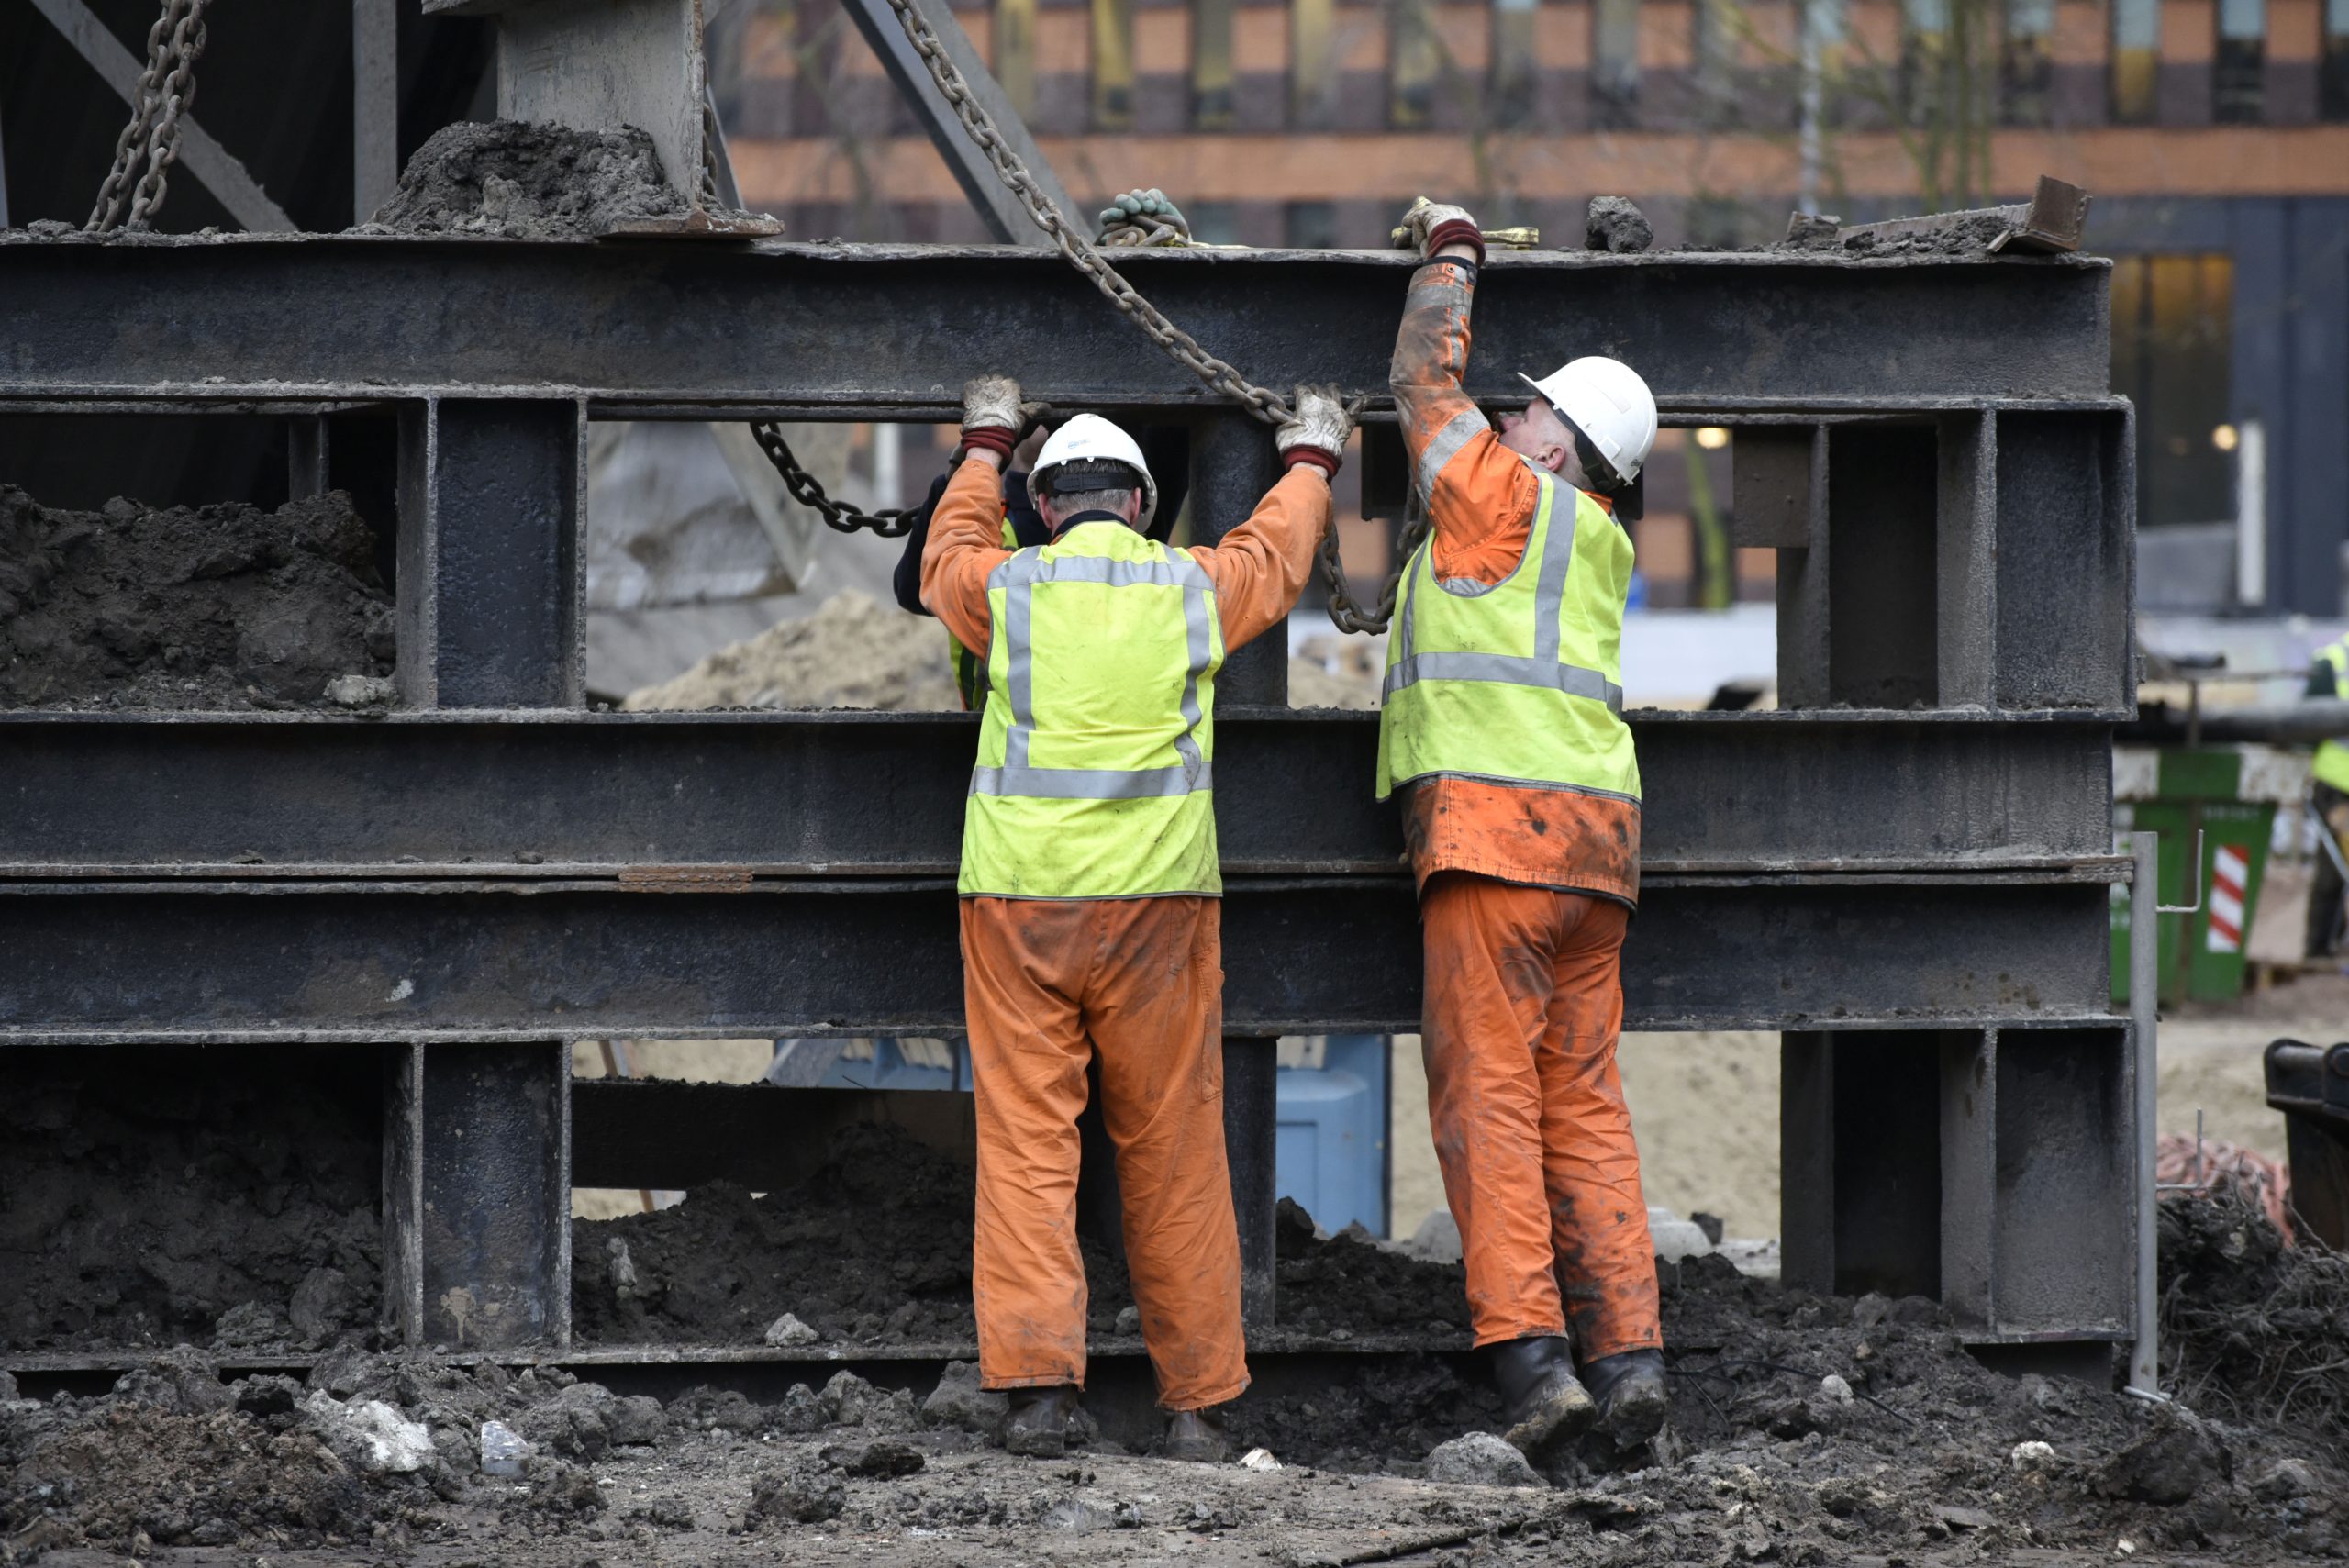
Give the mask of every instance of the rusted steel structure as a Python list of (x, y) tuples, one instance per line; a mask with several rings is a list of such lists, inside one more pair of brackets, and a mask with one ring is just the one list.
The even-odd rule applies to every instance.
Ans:
[[(0, 714), (0, 1093), (25, 1051), (296, 1040), (383, 1057), (386, 1318), (409, 1343), (559, 1357), (569, 1341), (569, 1187), (758, 1177), (803, 1091), (571, 1084), (569, 1038), (951, 1032), (960, 1013), (952, 873), (974, 721), (952, 715), (591, 713), (581, 701), (584, 428), (602, 418), (940, 419), (968, 374), (1005, 370), (1052, 404), (1194, 422), (1193, 528), (1209, 540), (1241, 521), (1276, 470), (1266, 430), (1203, 391), (1048, 253), (673, 239), (537, 243), (352, 236), (86, 241), (0, 237), (0, 414), (254, 413), (293, 420), (328, 483), (343, 450), (396, 452), (372, 482), (396, 495), (399, 709), (390, 716)], [(2129, 863), (2112, 852), (2109, 740), (2132, 710), (2131, 411), (2109, 392), (2105, 265), (2080, 258), (1847, 260), (1796, 254), (1496, 255), (1480, 287), (1475, 393), (1507, 401), (1509, 367), (1605, 350), (1640, 365), (1671, 423), (1734, 427), (1739, 541), (1778, 550), (1779, 711), (1631, 714), (1647, 775), (1647, 898), (1625, 957), (1633, 1027), (1784, 1030), (1785, 1270), (1809, 1286), (1937, 1296), (1976, 1342), (2099, 1348), (2132, 1333), (2132, 1037), (2110, 1006), (2108, 900)], [(1219, 817), (1228, 884), (1228, 1118), (1253, 1322), (1273, 1323), (1273, 1035), (1417, 1028), (1417, 929), (1394, 817), (1371, 802), (1372, 717), (1288, 711), (1277, 639), (1240, 654), (1219, 684)], [(1378, 394), (1408, 261), (1375, 253), (1197, 251), (1122, 257), (1137, 287), (1268, 386), (1310, 377)]]

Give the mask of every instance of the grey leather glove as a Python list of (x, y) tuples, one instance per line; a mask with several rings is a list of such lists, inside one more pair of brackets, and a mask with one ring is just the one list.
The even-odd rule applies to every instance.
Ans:
[(1416, 249), (1426, 261), (1448, 244), (1464, 243), (1475, 247), (1480, 263), (1483, 257), (1482, 235), (1473, 217), (1463, 207), (1432, 202), (1421, 195), (1407, 209), (1398, 227), (1392, 231), (1391, 239), (1396, 248)]
[(1301, 462), (1310, 463), (1327, 475), (1333, 475), (1340, 466), (1353, 423), (1335, 385), (1299, 385), (1295, 392), (1293, 417), (1276, 429), (1275, 443), (1285, 467), (1294, 467)]
[(984, 448), (996, 451), (1008, 462), (1019, 438), (1025, 422), (1019, 382), (1008, 376), (987, 375), (967, 381), (963, 391), (963, 443), (966, 450)]

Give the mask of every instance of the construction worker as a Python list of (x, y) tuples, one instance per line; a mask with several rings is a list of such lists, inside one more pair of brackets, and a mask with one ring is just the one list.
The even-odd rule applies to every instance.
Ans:
[(1350, 425), (1333, 391), (1299, 388), (1296, 416), (1275, 437), (1287, 470), (1245, 523), (1211, 548), (1172, 549), (1147, 537), (1160, 493), (1138, 444), (1108, 419), (1080, 414), (1046, 441), (1028, 482), (1052, 542), (1011, 551), (1000, 545), (1000, 473), (1024, 421), (1017, 383), (987, 376), (965, 386), (964, 455), (934, 515), (922, 571), (923, 603), (985, 664), (988, 684), (963, 838), (961, 924), (979, 1143), (974, 1273), (983, 1386), (1011, 1393), (1003, 1440), (1014, 1453), (1060, 1456), (1085, 1374), (1086, 1285), (1074, 1229), (1079, 1114), (1087, 1100), (1087, 1064), (1097, 1056), (1106, 1129), (1116, 1149), (1127, 1260), (1174, 1457), (1214, 1461), (1226, 1450), (1217, 1409), (1247, 1387), (1237, 1238), (1222, 1129), (1219, 877), (1212, 801), (1214, 677), (1228, 651), (1282, 624), (1302, 589), (1331, 511), (1330, 486)]
[[(2305, 928), (2305, 953), (2311, 958), (2331, 956), (2339, 951), (2345, 886), (2342, 869), (2342, 846), (2349, 841), (2349, 745), (2339, 740), (2328, 740), (2320, 744), (2311, 762), (2311, 808), (2319, 822), (2319, 830), (2331, 836), (2330, 845), (2321, 845), (2315, 862)], [(2319, 650), (2310, 666), (2305, 695), (2312, 698), (2349, 698), (2349, 636)]]
[(1512, 1442), (1530, 1451), (1598, 1418), (1623, 1447), (1653, 1438), (1665, 1415), (1657, 1285), (1632, 1129), (1614, 1058), (1621, 1018), (1619, 952), (1638, 895), (1639, 777), (1631, 737), (1620, 718), (1619, 642), (1634, 550), (1622, 524), (1638, 514), (1639, 475), (1657, 432), (1656, 407), (1642, 378), (1614, 359), (1579, 358), (1537, 383), (1530, 407), (1492, 426), (1462, 390), (1482, 236), (1467, 212), (1420, 199), (1404, 219), (1423, 262), (1410, 283), (1389, 377), (1416, 484), (1433, 531), (1406, 566), (1384, 677), (1377, 795), (1402, 791), (1406, 841), (1420, 891), (1424, 947), (1423, 1041), (1433, 1135), (1449, 1205), (1462, 1235), (1475, 1343), (1489, 1348)]
[[(1048, 432), (1038, 423), (1024, 435), (1003, 478), (1003, 517), (1001, 542), (1006, 550), (1041, 545), (1051, 538), (1027, 493), (1026, 477)], [(1163, 541), (1179, 514), (1187, 490), (1188, 433), (1179, 426), (1145, 428), (1139, 439), (1152, 473), (1163, 476), (1158, 510), (1149, 536)], [(893, 591), (900, 607), (915, 615), (929, 615), (920, 599), (921, 565), (932, 517), (954, 470), (952, 464), (933, 481), (923, 502), (909, 511), (903, 550), (893, 574)], [(985, 682), (983, 663), (949, 633), (947, 640), (950, 662), (965, 710), (975, 710), (984, 699)]]

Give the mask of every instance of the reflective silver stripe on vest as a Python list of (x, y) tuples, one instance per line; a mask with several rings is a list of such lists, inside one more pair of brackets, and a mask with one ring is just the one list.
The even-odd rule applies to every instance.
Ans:
[[(1542, 687), (1601, 701), (1620, 716), (1622, 704), (1622, 689), (1598, 671), (1560, 662), (1562, 603), (1577, 528), (1572, 511), (1563, 526), (1555, 515), (1556, 482), (1542, 475), (1541, 506), (1547, 506), (1550, 514), (1536, 584), (1536, 654), (1530, 658), (1476, 652), (1417, 652), (1414, 624), (1419, 595), (1424, 585), (1433, 585), (1432, 539), (1421, 547), (1404, 595), (1399, 619), (1400, 649), (1383, 683), (1382, 700), (1422, 679), (1483, 681)], [(1479, 594), (1498, 585), (1476, 584)], [(1444, 435), (1459, 424), (1456, 417)]]
[(1482, 413), (1472, 407), (1457, 414), (1440, 429), (1422, 453), (1417, 471), (1417, 485), (1423, 503), (1431, 497), (1433, 485), (1439, 474), (1475, 436), (1490, 427)]
[(1501, 683), (1559, 690), (1568, 695), (1604, 701), (1610, 710), (1620, 714), (1622, 704), (1622, 689), (1597, 671), (1534, 658), (1467, 652), (1431, 652), (1398, 661), (1386, 673), (1382, 693), (1386, 697), (1421, 680), (1452, 680)]
[(1108, 770), (975, 767), (969, 794), (1058, 799), (1129, 799), (1178, 796), (1211, 788), (1211, 766), (1187, 765), (1127, 773)]
[[(1009, 719), (1006, 738), (1006, 763), (1001, 768), (974, 767), (969, 793), (1060, 799), (1127, 799), (1173, 796), (1211, 789), (1211, 771), (1195, 735), (1203, 718), (1197, 686), (1211, 659), (1212, 644), (1207, 597), (1214, 589), (1212, 578), (1194, 560), (1172, 555), (1163, 562), (1072, 556), (1046, 562), (1039, 551), (1022, 550), (990, 573), (989, 589), (1004, 589)], [(1182, 588), (1188, 666), (1180, 708), (1186, 726), (1174, 743), (1182, 766), (1136, 771), (1037, 768), (1030, 763), (1030, 743), (1033, 733), (1031, 592), (1035, 584), (1079, 581), (1118, 586), (1154, 585)]]

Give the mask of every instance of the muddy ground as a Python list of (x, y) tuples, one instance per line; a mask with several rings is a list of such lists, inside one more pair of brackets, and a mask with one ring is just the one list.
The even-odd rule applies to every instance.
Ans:
[[(1594, 1443), (1555, 1454), (1513, 1486), (1435, 1479), (1478, 1457), (1438, 1446), (1494, 1423), (1489, 1396), (1442, 1357), (1384, 1359), (1234, 1407), (1233, 1430), (1283, 1461), (1277, 1471), (1158, 1462), (1097, 1434), (1064, 1462), (1014, 1461), (991, 1446), (992, 1410), (962, 1365), (933, 1386), (878, 1390), (846, 1371), (792, 1387), (770, 1404), (707, 1386), (666, 1400), (622, 1396), (564, 1373), (334, 1352), (300, 1382), (273, 1374), (221, 1385), (200, 1352), (183, 1351), (129, 1375), (106, 1397), (0, 1404), (0, 1559), (67, 1563), (92, 1551), (186, 1562), (399, 1560), (440, 1563), (1004, 1562), (1526, 1563), (1567, 1559), (1612, 1564), (2140, 1560), (2252, 1562), (2349, 1554), (2342, 1371), (2343, 1261), (2276, 1250), (2250, 1210), (2199, 1201), (2164, 1226), (2171, 1315), (2184, 1319), (2171, 1385), (2196, 1391), (2192, 1406), (2154, 1407), (2098, 1386), (1991, 1373), (1964, 1352), (1930, 1303), (1825, 1299), (1743, 1278), (1709, 1258), (1663, 1273), (1675, 1387), (1671, 1428), (1653, 1448), (1622, 1455)], [(531, 1446), (518, 1476), (481, 1474), (481, 1425), (495, 1419)]]
[(341, 491), (288, 503), (273, 513), (242, 503), (161, 509), (118, 498), (95, 513), (47, 508), (16, 487), (0, 484), (0, 706), (92, 706), (144, 709), (281, 709), (328, 701), (328, 686), (343, 676), (380, 683), (392, 673), (395, 647), (393, 601), (374, 569), (375, 537)]
[[(925, 1148), (894, 1129), (874, 1124), (847, 1129), (826, 1164), (798, 1184), (758, 1196), (723, 1183), (696, 1190), (675, 1207), (607, 1220), (573, 1221), (573, 1330), (584, 1343), (671, 1342), (756, 1345), (787, 1312), (827, 1344), (842, 1347), (974, 1341), (971, 1268), (974, 1175), (970, 1167)], [(1423, 1264), (1382, 1250), (1357, 1234), (1318, 1239), (1309, 1215), (1285, 1200), (1278, 1218), (1278, 1284), (1283, 1325), (1318, 1332), (1462, 1335), (1467, 1324), (1459, 1269)], [(1131, 1285), (1115, 1251), (1088, 1238), (1083, 1243), (1089, 1283), (1088, 1326), (1096, 1335), (1133, 1332)]]

